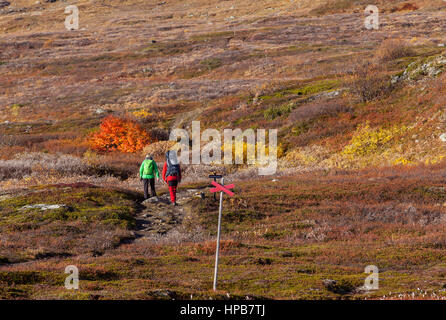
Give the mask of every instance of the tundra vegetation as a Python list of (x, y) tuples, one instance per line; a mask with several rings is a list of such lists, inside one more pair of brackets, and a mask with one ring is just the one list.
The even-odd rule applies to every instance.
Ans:
[[(320, 0), (210, 1), (79, 0), (75, 3), (80, 13), (79, 29), (68, 31), (64, 26), (66, 1), (16, 0), (0, 8), (0, 299), (191, 299), (204, 298), (341, 299), (443, 299), (446, 295), (446, 138), (446, 15), (446, 4), (443, 0), (375, 1)], [(168, 137), (172, 128), (190, 129), (192, 121), (200, 121), (202, 130), (209, 128), (278, 129), (279, 155), (278, 171), (274, 176), (258, 177), (256, 168), (239, 165), (184, 165), (184, 180), (180, 188), (178, 209), (166, 206), (167, 188), (160, 184), (160, 203), (144, 205), (138, 173), (144, 154), (151, 153), (161, 166), (167, 150), (173, 146)], [(211, 291), (218, 205), (210, 195), (207, 176), (214, 171), (225, 174), (225, 182), (236, 184), (235, 197), (224, 200), (223, 229), (219, 291)], [(380, 8), (380, 26), (377, 31), (364, 28), (364, 8), (371, 3)], [(379, 290), (364, 291), (365, 266), (376, 265), (379, 269)], [(66, 265), (76, 265), (80, 273), (80, 290), (67, 290), (64, 286)]]

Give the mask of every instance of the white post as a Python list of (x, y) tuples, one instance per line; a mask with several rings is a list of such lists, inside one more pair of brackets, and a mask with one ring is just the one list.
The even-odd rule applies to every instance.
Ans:
[[(217, 289), (218, 266), (219, 254), (220, 241), (221, 227), (222, 207), (223, 201), (223, 191), (221, 191), (220, 194), (219, 212), (218, 221), (218, 227), (217, 238), (216, 251), (215, 264), (214, 275), (213, 290), (216, 291)], [(224, 185), (224, 178), (222, 178), (221, 181), (221, 185), (225, 186)]]

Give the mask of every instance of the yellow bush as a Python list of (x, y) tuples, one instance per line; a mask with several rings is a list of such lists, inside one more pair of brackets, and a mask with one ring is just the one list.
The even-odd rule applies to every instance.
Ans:
[(409, 165), (414, 164), (414, 162), (407, 159), (403, 157), (400, 157), (393, 161), (394, 166), (395, 165)]
[(446, 157), (445, 155), (439, 155), (425, 160), (424, 163), (427, 165), (432, 165), (437, 164), (443, 161)]
[(21, 105), (17, 104), (14, 104), (10, 106), (10, 112), (13, 116), (18, 117), (20, 113)]
[(342, 150), (341, 154), (350, 158), (353, 158), (359, 156), (366, 156), (375, 153), (380, 149), (384, 148), (390, 144), (394, 139), (402, 135), (408, 128), (404, 126), (400, 127), (395, 126), (388, 129), (380, 128), (371, 128), (368, 123), (366, 125), (358, 128), (355, 133), (349, 145), (348, 145)]
[(86, 164), (93, 165), (98, 164), (100, 161), (100, 156), (95, 152), (91, 150), (87, 150), (83, 155), (84, 160), (88, 163)]
[(132, 112), (132, 113), (136, 118), (141, 119), (147, 119), (153, 116), (153, 112), (152, 114), (148, 109), (140, 109)]

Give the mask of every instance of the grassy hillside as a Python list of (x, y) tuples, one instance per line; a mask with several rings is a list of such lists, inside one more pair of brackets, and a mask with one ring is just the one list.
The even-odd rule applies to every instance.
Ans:
[[(372, 32), (363, 27), (364, 15), (356, 11), (363, 5), (360, 1), (298, 2), (272, 1), (267, 14), (253, 10), (261, 7), (254, 2), (238, 5), (229, 1), (215, 3), (215, 7), (194, 2), (185, 4), (175, 2), (159, 5), (134, 1), (118, 2), (126, 11), (113, 9), (119, 5), (113, 2), (92, 6), (87, 0), (79, 4), (82, 28), (75, 32), (63, 31), (63, 3), (32, 5), (24, 1), (19, 22), (14, 22), (17, 5), (3, 9), (0, 21), (4, 26), (1, 56), (2, 83), (1, 112), (3, 139), (0, 155), (6, 159), (25, 151), (60, 152), (82, 156), (88, 148), (85, 140), (108, 113), (135, 118), (146, 128), (166, 139), (168, 131), (174, 126), (190, 126), (190, 120), (201, 120), (207, 127), (278, 128), (284, 155), (296, 165), (322, 165), (326, 167), (364, 167), (370, 165), (433, 163), (441, 161), (445, 146), (438, 138), (445, 130), (443, 106), (443, 67), (446, 62), (442, 57), (444, 34), (440, 1), (417, 2), (403, 10), (404, 3), (382, 4), (381, 28)], [(364, 134), (357, 139), (372, 139), (381, 129), (388, 138), (378, 142), (379, 150), (373, 148), (360, 153), (346, 148), (352, 143), (352, 136)], [(16, 29), (24, 24), (29, 19), (26, 30)], [(369, 134), (361, 131), (369, 125)], [(333, 12), (343, 12), (337, 15), (324, 15)]]
[[(230, 297), (304, 298), (327, 299), (350, 298), (442, 298), (444, 294), (444, 217), (446, 213), (445, 169), (446, 159), (446, 29), (445, 2), (441, 0), (387, 1), (338, 0), (192, 1), (84, 0), (55, 2), (18, 0), (0, 9), (0, 298), (70, 298), (93, 299), (134, 298), (142, 299)], [(158, 184), (163, 199), (158, 205), (143, 205), (138, 170), (144, 153), (151, 152), (161, 164), (170, 145), (167, 141), (172, 128), (190, 128), (192, 120), (201, 120), (201, 128), (278, 129), (280, 162), (277, 175), (261, 179), (245, 166), (184, 166), (184, 183), (181, 187), (182, 205), (177, 209), (168, 209), (165, 186)], [(92, 148), (91, 136), (100, 130), (101, 121), (110, 115), (129, 120), (148, 134), (151, 144), (135, 153), (97, 151)], [(236, 183), (236, 197), (224, 203), (221, 291), (210, 292), (218, 205), (209, 197), (207, 176), (213, 169), (226, 174), (227, 181)], [(63, 287), (65, 265), (76, 264), (81, 272), (81, 290), (72, 292)], [(379, 291), (363, 291), (365, 265), (378, 265), (382, 279)], [(79, 30), (66, 31), (64, 8), (75, 3), (81, 13)], [(364, 26), (366, 5), (376, 4), (380, 12), (380, 29), (368, 31)], [(196, 196), (204, 191), (205, 200)]]

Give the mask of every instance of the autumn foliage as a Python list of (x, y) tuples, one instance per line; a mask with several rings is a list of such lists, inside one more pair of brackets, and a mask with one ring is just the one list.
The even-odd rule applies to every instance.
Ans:
[(100, 130), (92, 135), (90, 139), (90, 145), (92, 149), (99, 151), (118, 151), (131, 153), (141, 150), (149, 143), (153, 142), (153, 140), (147, 132), (139, 126), (136, 122), (129, 120), (113, 116), (109, 116), (103, 120), (100, 126)]

